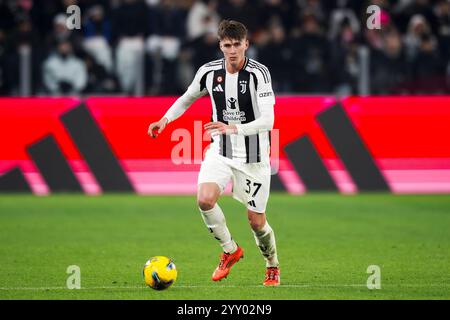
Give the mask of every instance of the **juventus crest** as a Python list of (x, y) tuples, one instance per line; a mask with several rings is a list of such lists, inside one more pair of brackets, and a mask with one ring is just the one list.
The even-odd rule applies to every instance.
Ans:
[(247, 82), (246, 80), (242, 80), (240, 81), (239, 82), (240, 88), (240, 92), (243, 94), (245, 94), (247, 90)]

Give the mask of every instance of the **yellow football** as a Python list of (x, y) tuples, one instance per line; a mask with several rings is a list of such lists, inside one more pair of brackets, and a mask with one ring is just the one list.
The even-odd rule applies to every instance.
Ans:
[(156, 290), (163, 290), (169, 288), (176, 281), (177, 277), (177, 270), (175, 265), (171, 259), (167, 257), (163, 256), (156, 256), (148, 260), (144, 266), (143, 273), (144, 280), (147, 285), (152, 288)]

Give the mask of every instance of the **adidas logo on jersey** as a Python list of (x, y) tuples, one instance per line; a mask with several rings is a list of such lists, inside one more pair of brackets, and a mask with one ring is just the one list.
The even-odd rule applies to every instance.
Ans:
[(224, 92), (223, 88), (222, 88), (221, 84), (219, 84), (212, 90), (215, 92)]

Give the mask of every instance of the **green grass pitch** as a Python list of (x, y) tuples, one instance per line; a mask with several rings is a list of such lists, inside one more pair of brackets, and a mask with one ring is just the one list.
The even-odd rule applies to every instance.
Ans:
[[(254, 242), (243, 206), (228, 196), (222, 197), (219, 202), (225, 213), (228, 225), (234, 238), (245, 249), (245, 258), (234, 266), (228, 278), (216, 284), (209, 279), (219, 260), (220, 246), (205, 227), (193, 197), (181, 196), (177, 197), (122, 195), (109, 195), (94, 197), (79, 195), (62, 195), (43, 197), (16, 195), (0, 195), (0, 299), (272, 299), (450, 299), (450, 197), (443, 195), (400, 196), (381, 194), (346, 196), (331, 194), (312, 194), (301, 196), (272, 194), (268, 205), (268, 219), (276, 234), (282, 277), (282, 287), (268, 288), (262, 286), (265, 268), (263, 260)], [(178, 270), (178, 281), (167, 291), (155, 291), (145, 286), (142, 277), (142, 268), (147, 259), (155, 255), (165, 255), (173, 258)], [(72, 264), (81, 268), (81, 290), (66, 289), (67, 268)], [(379, 265), (381, 272), (381, 289), (369, 290), (366, 285), (368, 277), (367, 269), (369, 265)]]

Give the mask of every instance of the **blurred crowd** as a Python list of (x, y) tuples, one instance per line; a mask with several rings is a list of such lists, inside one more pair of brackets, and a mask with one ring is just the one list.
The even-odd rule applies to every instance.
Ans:
[[(359, 94), (364, 69), (368, 74), (370, 94), (444, 94), (450, 92), (450, 0), (332, 0), (148, 0), (0, 0), (0, 95), (15, 96), (20, 94), (24, 67), (29, 69), (30, 94), (43, 95), (124, 94), (169, 95), (182, 93), (192, 80), (197, 68), (206, 62), (221, 57), (216, 34), (220, 19), (233, 19), (243, 22), (248, 27), (251, 46), (247, 55), (268, 66), (271, 71), (274, 89), (277, 93), (340, 94)], [(65, 10), (72, 5), (81, 7), (81, 29), (69, 30), (66, 24), (69, 15)], [(366, 22), (370, 15), (366, 11), (371, 4), (381, 8), (380, 29), (369, 29)]]

